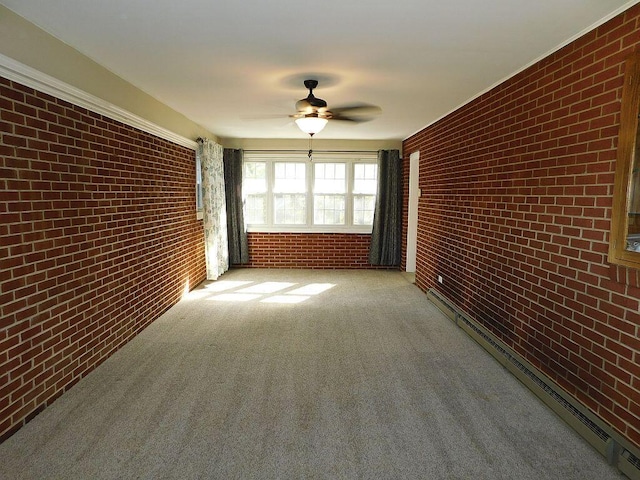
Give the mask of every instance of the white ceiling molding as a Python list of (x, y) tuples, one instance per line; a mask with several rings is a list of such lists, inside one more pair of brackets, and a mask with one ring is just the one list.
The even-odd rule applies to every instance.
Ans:
[(195, 150), (197, 146), (196, 142), (162, 127), (128, 111), (81, 90), (77, 88), (1, 54), (0, 55), (0, 75), (8, 79), (94, 112), (182, 146)]

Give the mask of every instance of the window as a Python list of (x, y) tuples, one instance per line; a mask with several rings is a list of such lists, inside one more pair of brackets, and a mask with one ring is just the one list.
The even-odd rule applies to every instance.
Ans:
[(250, 231), (371, 232), (377, 187), (377, 158), (374, 152), (366, 154), (315, 154), (312, 162), (299, 160), (302, 154), (254, 154), (246, 152), (244, 158), (243, 194), (245, 218)]
[(202, 178), (201, 157), (197, 150), (196, 152), (196, 187), (195, 191), (196, 199), (196, 219), (203, 219), (203, 199), (202, 182)]
[(377, 186), (377, 164), (356, 164), (354, 167), (354, 185), (353, 189), (354, 201), (354, 225), (372, 225), (375, 206)]
[(346, 163), (314, 163), (314, 197), (313, 201), (314, 207), (314, 225), (345, 225), (345, 215), (347, 186), (346, 183)]
[(611, 230), (609, 253), (609, 261), (615, 263), (631, 267), (640, 268), (640, 115), (640, 53), (634, 53), (627, 61), (625, 65), (625, 79), (622, 96), (615, 183), (612, 209)]
[(266, 166), (266, 162), (248, 162), (244, 161), (243, 184), (244, 210), (245, 221), (249, 224), (253, 224), (262, 225), (266, 223), (267, 213), (267, 201), (266, 197), (267, 191)]
[(275, 162), (274, 167), (275, 171), (273, 188), (274, 208), (274, 225), (306, 225), (306, 164), (294, 162)]

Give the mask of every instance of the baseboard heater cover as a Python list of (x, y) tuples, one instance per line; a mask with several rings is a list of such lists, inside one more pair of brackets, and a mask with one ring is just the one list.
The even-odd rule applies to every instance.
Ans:
[(428, 298), (445, 314), (538, 396), (541, 400), (582, 436), (614, 466), (632, 480), (640, 480), (640, 451), (621, 436), (577, 400), (566, 392), (562, 388), (532, 365), (458, 307), (441, 293), (431, 288), (427, 293)]

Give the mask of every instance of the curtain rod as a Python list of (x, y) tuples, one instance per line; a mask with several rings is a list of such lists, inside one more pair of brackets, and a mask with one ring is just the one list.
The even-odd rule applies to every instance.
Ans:
[[(296, 153), (307, 154), (309, 150), (305, 149), (275, 150), (260, 149), (260, 150), (247, 149), (243, 149), (243, 152), (248, 153)], [(377, 153), (379, 150), (319, 150), (313, 149), (313, 153), (349, 153), (364, 154)]]

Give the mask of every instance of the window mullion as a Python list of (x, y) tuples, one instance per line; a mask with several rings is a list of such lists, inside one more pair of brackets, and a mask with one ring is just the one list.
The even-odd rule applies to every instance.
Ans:
[(268, 181), (267, 190), (267, 225), (274, 226), (275, 212), (274, 213), (275, 206), (274, 192), (275, 176), (275, 162), (271, 160), (267, 160), (267, 183)]

